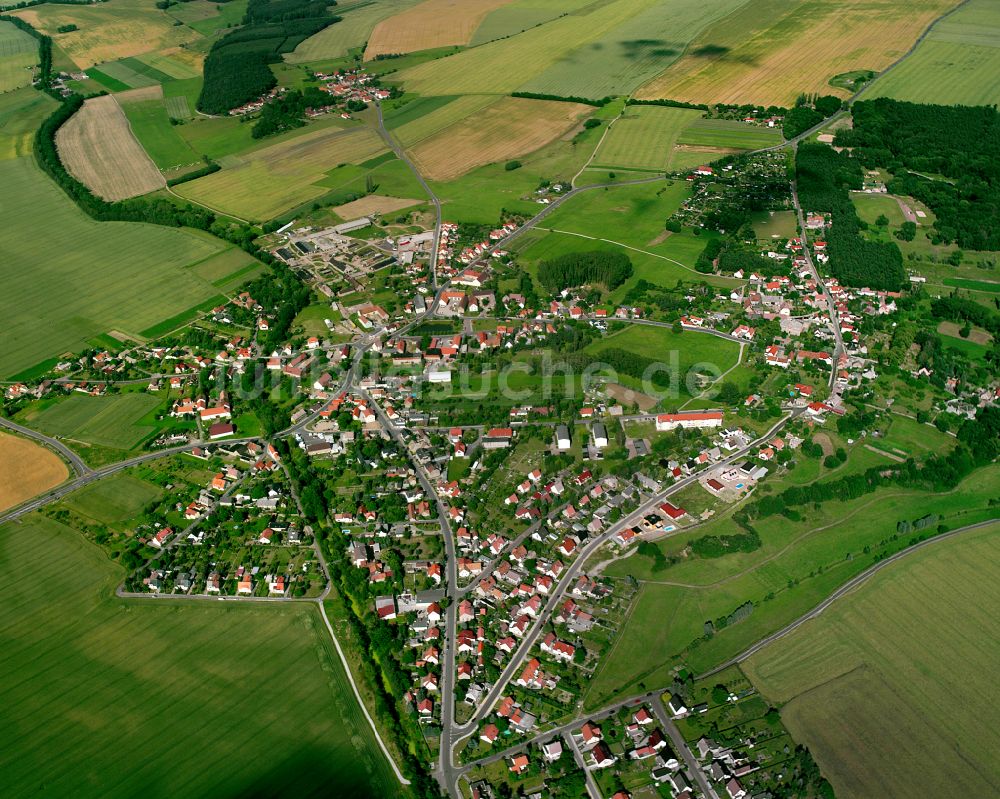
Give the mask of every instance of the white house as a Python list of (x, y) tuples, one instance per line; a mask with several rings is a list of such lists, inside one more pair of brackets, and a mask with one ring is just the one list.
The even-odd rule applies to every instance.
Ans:
[(723, 412), (682, 412), (671, 414), (659, 414), (656, 419), (656, 431), (668, 431), (679, 427), (684, 428), (709, 428), (721, 426), (723, 419)]

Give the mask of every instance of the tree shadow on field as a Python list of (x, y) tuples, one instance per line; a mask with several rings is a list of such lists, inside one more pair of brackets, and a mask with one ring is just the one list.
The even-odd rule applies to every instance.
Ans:
[(635, 58), (652, 56), (665, 58), (679, 55), (680, 51), (662, 39), (638, 39), (634, 40), (626, 40), (619, 42), (624, 52), (624, 56), (628, 58)]
[(696, 58), (715, 59), (750, 65), (757, 64), (757, 59), (750, 55), (739, 55), (733, 54), (730, 47), (724, 45), (712, 44), (711, 43), (694, 48), (689, 51), (689, 55)]
[[(334, 797), (344, 799), (390, 799), (371, 782), (362, 761), (348, 750), (343, 754), (305, 745), (302, 750), (280, 762), (271, 764), (267, 769), (256, 773), (248, 773), (242, 780), (215, 794), (220, 799), (273, 799), (279, 797)], [(266, 762), (266, 753), (262, 752), (261, 765)]]

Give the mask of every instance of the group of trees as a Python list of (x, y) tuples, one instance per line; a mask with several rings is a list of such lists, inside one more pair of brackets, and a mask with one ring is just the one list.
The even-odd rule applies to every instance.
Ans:
[(304, 117), (307, 109), (331, 105), (334, 97), (314, 86), (309, 86), (302, 90), (292, 89), (270, 100), (265, 104), (257, 121), (252, 128), (251, 135), (256, 139), (304, 126), (306, 122)]
[(802, 94), (797, 100), (795, 106), (785, 114), (783, 122), (783, 133), (786, 139), (792, 139), (836, 113), (843, 106), (843, 101), (838, 97), (831, 95), (809, 98)]
[(609, 290), (613, 290), (625, 282), (633, 273), (632, 261), (620, 250), (597, 250), (585, 252), (568, 253), (540, 263), (538, 267), (538, 278), (545, 287), (554, 292), (567, 288), (593, 283), (601, 283)]
[(978, 250), (1000, 250), (1000, 113), (993, 107), (941, 106), (910, 103), (882, 98), (854, 103), (853, 108), (854, 128), (838, 131), (837, 145), (854, 148), (854, 156), (868, 167), (884, 167), (895, 175), (888, 187), (893, 193), (914, 196), (935, 211), (936, 240), (946, 243), (956, 241), (962, 248)]
[(200, 111), (212, 114), (222, 114), (262, 96), (277, 84), (269, 64), (281, 62), (283, 53), (292, 51), (301, 41), (342, 18), (327, 14), (327, 7), (336, 4), (334, 0), (250, 0), (241, 27), (227, 34), (214, 43), (205, 61), (203, 88), (196, 104)]
[(848, 286), (865, 286), (875, 289), (898, 291), (906, 279), (901, 252), (895, 243), (869, 240), (861, 236), (861, 224), (848, 192), (851, 188), (861, 188), (862, 180), (861, 164), (846, 153), (839, 152), (823, 144), (804, 143), (799, 146), (796, 158), (796, 176), (800, 202), (805, 209), (815, 212), (831, 212), (832, 225), (826, 235), (830, 270), (841, 283)]

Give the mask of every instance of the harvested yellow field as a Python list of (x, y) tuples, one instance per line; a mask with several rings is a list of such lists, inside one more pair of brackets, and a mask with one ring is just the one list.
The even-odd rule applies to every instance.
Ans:
[(67, 468), (61, 459), (51, 451), (29, 440), (0, 432), (0, 512), (13, 507), (63, 482), (68, 476)]
[(100, 197), (112, 201), (138, 196), (166, 186), (164, 178), (134, 136), (124, 113), (113, 97), (107, 95), (86, 100), (80, 110), (58, 130), (56, 137), (56, 143), (59, 154), (68, 171)]
[(283, 211), (305, 203), (329, 191), (322, 183), (327, 174), (342, 164), (358, 164), (386, 151), (386, 144), (375, 131), (369, 128), (342, 129), (327, 127), (239, 156), (229, 156), (219, 159), (222, 171), (176, 186), (175, 193), (236, 217), (259, 221), (271, 219)]
[(667, 98), (692, 102), (748, 103), (790, 105), (800, 93), (838, 94), (846, 97), (848, 91), (829, 86), (830, 77), (857, 69), (882, 70), (905, 53), (933, 20), (957, 4), (957, 0), (842, 0), (834, 4), (817, 0), (753, 0), (709, 27), (692, 42), (684, 56), (651, 81), (638, 89), (635, 96), (641, 99)]
[(125, 104), (133, 102), (140, 102), (152, 100), (161, 100), (163, 97), (163, 88), (161, 84), (156, 84), (151, 86), (136, 88), (116, 93), (115, 98), (119, 104)]
[(352, 220), (375, 214), (384, 214), (389, 213), (416, 205), (424, 201), (414, 199), (400, 198), (374, 194), (366, 196), (357, 200), (334, 207), (331, 210), (345, 220)]
[[(52, 38), (82, 70), (97, 64), (175, 46), (203, 38), (200, 34), (185, 26), (174, 26), (175, 20), (147, 0), (110, 0), (96, 4), (45, 4), (13, 13)], [(58, 27), (76, 25), (79, 29), (68, 33), (58, 33)]]
[(435, 48), (467, 44), (485, 17), (492, 11), (510, 2), (512, 0), (427, 0), (416, 6), (379, 22), (371, 33), (364, 57), (366, 61), (381, 55), (400, 54)]
[(432, 180), (450, 180), (477, 167), (496, 162), (509, 160), (536, 150), (559, 137), (576, 124), (582, 116), (592, 111), (591, 107), (582, 104), (514, 98), (503, 98), (484, 110), (421, 142), (410, 151), (420, 170)]

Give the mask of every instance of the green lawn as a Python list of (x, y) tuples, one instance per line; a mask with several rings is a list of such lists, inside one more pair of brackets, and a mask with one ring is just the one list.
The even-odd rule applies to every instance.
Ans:
[(745, 665), (746, 673), (769, 701), (783, 703), (782, 718), (797, 741), (806, 744), (841, 798), (856, 799), (925, 796), (990, 796), (1000, 781), (1000, 763), (995, 756), (1000, 747), (1000, 708), (988, 698), (994, 695), (993, 675), (1000, 652), (1000, 617), (994, 611), (1000, 599), (998, 568), (1000, 561), (1000, 523), (988, 528), (931, 546), (891, 566), (795, 632), (755, 654)]
[(119, 601), (111, 592), (123, 574), (72, 529), (47, 519), (33, 516), (0, 529), (0, 555), (8, 580), (19, 589), (3, 593), (0, 637), (5, 643), (0, 661), (5, 676), (4, 723), (0, 738), (3, 754), (5, 792), (12, 796), (111, 797), (202, 795), (329, 795), (331, 784), (344, 796), (397, 796), (402, 795), (351, 693), (327, 633), (313, 606), (251, 606), (217, 602), (169, 604), (153, 601)]
[(880, 194), (867, 194), (855, 192), (851, 194), (851, 198), (860, 218), (870, 225), (874, 225), (878, 217), (883, 215), (888, 218), (891, 229), (897, 229), (905, 220), (901, 208), (894, 197)]
[[(603, 661), (586, 698), (588, 708), (599, 706), (623, 691), (635, 691), (637, 685), (652, 688), (669, 683), (670, 669), (682, 661), (699, 673), (739, 653), (758, 640), (808, 611), (850, 578), (872, 564), (876, 554), (883, 555), (903, 547), (908, 539), (894, 539), (898, 520), (914, 520), (928, 513), (940, 514), (951, 528), (993, 517), (997, 511), (988, 505), (1000, 489), (1000, 467), (995, 465), (978, 470), (953, 491), (943, 494), (886, 488), (855, 500), (824, 502), (818, 510), (810, 506), (802, 521), (794, 522), (781, 516), (755, 520), (763, 545), (759, 550), (712, 559), (690, 558), (655, 574), (649, 574), (649, 559), (635, 554), (608, 567), (605, 573), (616, 576), (635, 574), (643, 586), (612, 654)], [(662, 546), (668, 554), (681, 552), (690, 537), (707, 534), (732, 534), (737, 528), (728, 516), (667, 540)], [(747, 601), (755, 602), (752, 616), (702, 641), (704, 622), (728, 615)]]
[(683, 131), (703, 114), (698, 110), (651, 106), (630, 106), (619, 119), (612, 124), (592, 163), (601, 167), (662, 171), (670, 168), (674, 146)]
[(142, 418), (164, 403), (155, 396), (145, 393), (129, 393), (96, 397), (80, 394), (75, 394), (58, 400), (39, 411), (30, 407), (20, 417), (27, 423), (46, 434), (111, 448), (126, 450), (134, 447), (155, 430), (154, 426)]
[(128, 520), (138, 515), (146, 505), (162, 496), (162, 490), (157, 486), (132, 475), (119, 473), (82, 488), (69, 495), (63, 502), (71, 509), (100, 523), (109, 524)]

